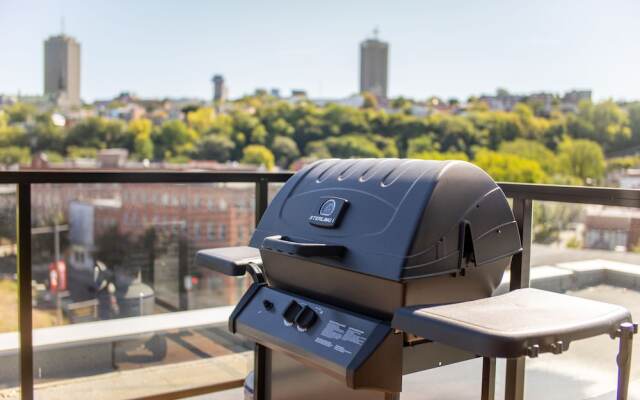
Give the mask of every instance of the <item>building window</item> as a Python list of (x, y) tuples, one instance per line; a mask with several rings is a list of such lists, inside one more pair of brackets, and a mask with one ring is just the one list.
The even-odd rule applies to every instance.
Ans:
[(193, 236), (194, 240), (199, 240), (200, 234), (200, 224), (199, 222), (195, 222), (193, 226)]
[(207, 223), (207, 239), (210, 240), (215, 240), (215, 233), (214, 224), (212, 223)]
[(226, 224), (221, 224), (220, 227), (220, 239), (222, 240), (226, 240), (227, 238), (227, 229)]

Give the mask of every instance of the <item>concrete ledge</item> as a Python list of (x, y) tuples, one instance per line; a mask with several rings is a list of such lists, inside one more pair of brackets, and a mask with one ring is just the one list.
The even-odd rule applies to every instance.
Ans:
[[(49, 379), (59, 379), (63, 377), (86, 375), (89, 371), (93, 374), (112, 372), (115, 367), (115, 345), (130, 345), (139, 346), (146, 343), (155, 335), (171, 331), (195, 328), (208, 328), (226, 325), (233, 306), (227, 306), (198, 310), (186, 311), (67, 325), (49, 328), (35, 329), (33, 333), (34, 363), (34, 376)], [(19, 381), (19, 370), (16, 366), (19, 362), (19, 336), (17, 332), (0, 334), (0, 385), (13, 385)]]
[[(631, 289), (640, 290), (640, 265), (631, 264), (600, 259), (560, 263), (553, 266), (545, 266), (532, 267), (530, 275), (530, 287), (556, 292), (565, 292), (569, 290), (578, 290), (603, 284)], [(510, 274), (507, 270), (502, 281), (495, 294), (504, 294), (509, 290)]]
[[(112, 372), (93, 376), (35, 385), (35, 397), (40, 400), (66, 400), (70, 398), (82, 398), (95, 400), (148, 399), (163, 395), (171, 394), (171, 398), (191, 396), (240, 386), (248, 373), (253, 367), (253, 356), (252, 352), (239, 353), (201, 360), (150, 367), (133, 370)], [(20, 400), (19, 391), (15, 389), (0, 390), (0, 399), (7, 400)]]
[[(170, 330), (222, 325), (226, 324), (234, 306), (225, 306), (198, 310), (174, 312), (169, 313), (74, 324), (48, 328), (34, 329), (33, 334), (33, 343), (34, 351), (38, 351), (82, 345), (117, 341), (138, 338), (142, 336)], [(17, 354), (19, 346), (19, 337), (17, 332), (0, 334), (0, 357), (12, 354)]]

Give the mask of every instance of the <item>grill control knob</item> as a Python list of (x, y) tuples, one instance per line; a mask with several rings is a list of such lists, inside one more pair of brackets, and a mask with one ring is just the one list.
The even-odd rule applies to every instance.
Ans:
[(274, 304), (270, 301), (266, 299), (264, 300), (263, 301), (263, 307), (268, 311), (272, 310), (274, 306)]
[(295, 321), (297, 329), (301, 332), (305, 332), (316, 322), (317, 318), (317, 314), (309, 307), (305, 306), (299, 314)]
[(303, 308), (299, 303), (294, 300), (292, 300), (289, 304), (285, 310), (283, 314), (283, 321), (286, 326), (291, 326), (295, 323), (296, 318)]

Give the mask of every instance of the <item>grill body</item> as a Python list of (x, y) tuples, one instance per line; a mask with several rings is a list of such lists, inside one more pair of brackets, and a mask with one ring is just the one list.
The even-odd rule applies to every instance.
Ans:
[[(466, 162), (386, 159), (370, 160), (328, 160), (315, 163), (298, 173), (287, 182), (271, 203), (252, 238), (251, 245), (260, 249), (269, 285), (304, 294), (382, 318), (390, 318), (397, 307), (418, 304), (439, 304), (469, 300), (490, 296), (499, 283), (512, 255), (521, 250), (516, 222), (504, 195), (494, 181), (480, 169)], [(264, 239), (273, 236), (281, 236), (292, 242), (340, 245), (346, 249), (343, 257), (302, 256), (268, 244)], [(320, 227), (310, 223), (310, 218), (318, 216), (321, 206), (332, 199), (345, 199), (348, 205), (333, 227)]]

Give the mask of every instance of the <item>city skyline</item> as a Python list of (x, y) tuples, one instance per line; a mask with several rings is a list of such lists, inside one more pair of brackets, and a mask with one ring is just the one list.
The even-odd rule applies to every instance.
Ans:
[(640, 98), (640, 81), (635, 75), (640, 63), (637, 41), (640, 27), (632, 21), (640, 11), (640, 2), (620, 1), (613, 8), (594, 1), (581, 2), (522, 4), (517, 5), (495, 1), (480, 5), (470, 3), (462, 7), (432, 2), (409, 1), (392, 11), (382, 2), (328, 3), (319, 9), (284, 1), (275, 3), (246, 5), (226, 4), (216, 6), (198, 1), (187, 7), (165, 2), (143, 3), (128, 3), (119, 7), (112, 4), (87, 6), (77, 1), (48, 2), (28, 0), (23, 2), (7, 1), (0, 4), (0, 35), (4, 40), (2, 62), (0, 66), (0, 94), (40, 94), (42, 86), (42, 41), (59, 32), (60, 16), (66, 17), (66, 33), (83, 44), (81, 95), (85, 101), (110, 98), (125, 90), (143, 97), (182, 97), (211, 98), (211, 75), (220, 73), (225, 77), (231, 99), (253, 92), (255, 88), (279, 88), (283, 94), (294, 88), (303, 88), (314, 98), (341, 98), (358, 92), (359, 73), (358, 45), (376, 25), (381, 29), (380, 38), (392, 46), (389, 63), (389, 97), (403, 96), (423, 99), (433, 95), (465, 99), (469, 96), (493, 92), (500, 86), (518, 94), (545, 91), (559, 93), (572, 89), (593, 89), (595, 100), (609, 98), (628, 100)]

